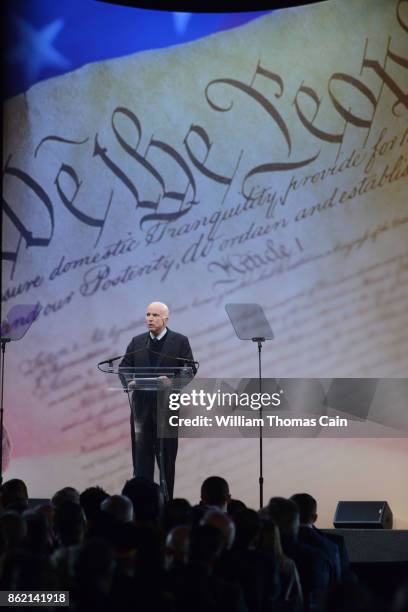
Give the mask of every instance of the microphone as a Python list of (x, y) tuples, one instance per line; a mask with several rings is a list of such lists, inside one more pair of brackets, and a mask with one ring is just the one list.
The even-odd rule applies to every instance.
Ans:
[(124, 356), (118, 356), (100, 362), (96, 365), (99, 366), (97, 367), (108, 364), (109, 367), (113, 367), (113, 362), (123, 357)]
[(107, 365), (108, 365), (108, 370), (109, 372), (113, 372), (113, 362), (123, 359), (125, 356), (129, 355), (133, 355), (145, 350), (145, 347), (142, 348), (132, 352), (128, 352), (124, 354), (114, 357), (107, 359), (98, 363), (97, 366), (100, 371), (100, 366)]
[(108, 372), (111, 373), (113, 372), (113, 363), (124, 358), (125, 356), (137, 354), (147, 349), (151, 353), (177, 361), (183, 362), (183, 363), (193, 367), (196, 373), (199, 368), (199, 362), (186, 358), (164, 354), (155, 350), (151, 348), (146, 345), (138, 350), (126, 353), (118, 356), (112, 357), (102, 361), (97, 364), (98, 369), (102, 371), (100, 366), (108, 365)]

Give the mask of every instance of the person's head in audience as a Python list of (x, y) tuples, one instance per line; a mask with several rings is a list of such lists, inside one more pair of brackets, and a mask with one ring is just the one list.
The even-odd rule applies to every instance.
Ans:
[(55, 574), (49, 558), (45, 555), (41, 555), (22, 549), (17, 549), (7, 556), (4, 563), (2, 575), (2, 588), (13, 591), (43, 591), (56, 590), (58, 587)]
[(278, 526), (282, 536), (292, 536), (296, 537), (298, 533), (300, 524), (299, 517), (299, 510), (296, 504), (293, 500), (280, 497), (274, 497), (270, 499), (267, 509), (269, 515), (273, 521)]
[(91, 522), (100, 511), (102, 502), (109, 497), (108, 493), (102, 488), (98, 486), (86, 488), (79, 496), (80, 504), (83, 509), (88, 523)]
[(82, 507), (78, 504), (71, 501), (67, 501), (57, 506), (54, 518), (54, 529), (59, 544), (66, 547), (80, 544), (83, 540), (85, 532), (85, 518)]
[(166, 535), (171, 529), (180, 525), (190, 525), (192, 520), (192, 509), (190, 504), (186, 499), (176, 498), (166, 503), (163, 510), (162, 524)]
[(268, 515), (264, 513), (260, 514), (261, 523), (261, 527), (258, 542), (258, 549), (273, 554), (275, 558), (281, 561), (284, 557), (280, 536), (280, 532), (278, 527)]
[(316, 522), (317, 518), (317, 503), (315, 499), (310, 495), (306, 493), (300, 493), (298, 494), (292, 495), (290, 499), (295, 502), (299, 510), (299, 516), (300, 524), (308, 526), (312, 525)]
[(131, 500), (127, 496), (123, 495), (113, 495), (103, 500), (100, 507), (101, 511), (105, 513), (110, 515), (118, 521), (122, 523), (127, 523), (133, 521), (133, 505)]
[(51, 501), (46, 501), (36, 505), (33, 509), (34, 511), (44, 515), (47, 519), (47, 520), (51, 526), (52, 525), (54, 517), (55, 511), (55, 507), (52, 503)]
[(27, 533), (24, 545), (25, 549), (35, 554), (47, 555), (51, 550), (52, 541), (49, 536), (49, 526), (47, 518), (44, 514), (32, 510), (28, 510), (23, 515), (27, 524)]
[(201, 503), (206, 506), (214, 506), (219, 508), (226, 513), (227, 510), (227, 506), (231, 498), (227, 481), (223, 478), (218, 476), (211, 476), (204, 480), (201, 487)]
[(198, 563), (205, 566), (209, 570), (213, 570), (212, 569), (224, 550), (224, 537), (220, 529), (209, 524), (199, 525), (199, 526), (191, 532), (190, 560), (194, 563)]
[(94, 597), (98, 603), (102, 598), (106, 598), (109, 595), (112, 585), (115, 566), (114, 552), (111, 546), (105, 541), (101, 539), (91, 539), (84, 542), (80, 547), (78, 557), (75, 564), (75, 571), (78, 590), (78, 599), (82, 605), (87, 600), (91, 604)]
[(152, 575), (159, 571), (163, 567), (164, 559), (164, 547), (163, 534), (158, 525), (159, 524), (148, 522), (143, 524), (127, 523), (122, 526), (126, 531), (129, 550), (133, 550), (134, 566), (136, 573), (147, 573)]
[(7, 546), (7, 550), (11, 551), (21, 546), (25, 539), (27, 534), (27, 523), (23, 515), (15, 511), (6, 511), (0, 518), (0, 522), (4, 530)]
[(165, 541), (165, 569), (171, 569), (180, 564), (185, 564), (188, 562), (190, 543), (190, 528), (186, 525), (181, 525), (172, 528), (168, 534)]
[(236, 513), (246, 509), (247, 507), (243, 501), (236, 499), (230, 499), (230, 500), (227, 505), (227, 514), (233, 517)]
[(53, 505), (57, 508), (65, 502), (69, 502), (74, 503), (80, 505), (80, 494), (74, 487), (68, 486), (57, 491), (52, 498)]
[(54, 525), (55, 507), (50, 500), (36, 505), (33, 509), (34, 512), (44, 517), (46, 522), (47, 530), (47, 535), (48, 545), (51, 551), (55, 543)]
[(20, 479), (11, 479), (3, 483), (1, 490), (2, 504), (5, 510), (13, 510), (19, 512), (24, 512), (28, 507), (28, 494), (27, 487), (24, 481)]
[(151, 522), (155, 522), (159, 519), (162, 503), (162, 496), (160, 488), (157, 484), (143, 478), (138, 478), (134, 477), (126, 482), (122, 490), (122, 494), (130, 499), (133, 505), (134, 517), (135, 522), (140, 523)]
[(224, 548), (227, 550), (231, 549), (235, 538), (235, 525), (231, 518), (221, 510), (213, 508), (207, 511), (201, 521), (201, 525), (210, 525), (220, 530), (223, 536), (223, 540)]
[(255, 548), (258, 542), (261, 526), (261, 520), (257, 512), (251, 509), (245, 509), (235, 514), (233, 518), (236, 530), (234, 546), (237, 550), (246, 550), (251, 548)]

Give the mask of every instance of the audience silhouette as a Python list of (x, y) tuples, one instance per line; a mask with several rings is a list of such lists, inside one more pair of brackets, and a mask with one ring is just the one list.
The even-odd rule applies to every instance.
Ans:
[(124, 484), (121, 494), (110, 495), (98, 486), (90, 487), (81, 493), (72, 487), (63, 487), (49, 501), (32, 508), (25, 483), (18, 479), (9, 480), (1, 486), (0, 539), (0, 590), (70, 591), (70, 609), (79, 612), (141, 611), (154, 612), (402, 612), (408, 609), (407, 563), (393, 567), (392, 572), (383, 566), (375, 573), (353, 572), (342, 536), (321, 531), (316, 527), (317, 501), (308, 493), (297, 493), (290, 498), (272, 497), (266, 507), (257, 512), (240, 500), (232, 499), (227, 481), (219, 476), (211, 476), (202, 483), (199, 503), (193, 506), (185, 499), (174, 499), (164, 504), (159, 486), (141, 478), (133, 478)]

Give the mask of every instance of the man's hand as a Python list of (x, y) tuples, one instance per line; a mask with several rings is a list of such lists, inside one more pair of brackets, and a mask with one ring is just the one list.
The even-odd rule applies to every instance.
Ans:
[(171, 381), (169, 377), (165, 376), (159, 376), (158, 378), (160, 382), (160, 386), (167, 387), (171, 387)]

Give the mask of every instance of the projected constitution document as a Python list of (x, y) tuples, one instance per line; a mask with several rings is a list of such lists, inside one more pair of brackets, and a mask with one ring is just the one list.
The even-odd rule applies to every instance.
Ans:
[[(347, 0), (273, 12), (247, 25), (188, 44), (93, 64), (37, 85), (5, 104), (3, 158), (3, 311), (18, 303), (41, 303), (42, 311), (25, 340), (8, 351), (7, 424), (12, 446), (9, 473), (34, 478), (46, 466), (48, 478), (41, 486), (56, 488), (62, 477), (81, 488), (97, 481), (115, 491), (131, 473), (127, 398), (109, 391), (94, 365), (101, 359), (123, 352), (131, 337), (144, 330), (144, 309), (154, 299), (166, 302), (172, 311), (169, 325), (189, 336), (202, 376), (257, 376), (257, 362), (252, 343), (238, 342), (223, 309), (227, 302), (260, 302), (276, 336), (263, 350), (264, 375), (272, 377), (407, 377), (408, 367), (408, 12), (405, 0)], [(234, 495), (256, 500), (256, 452), (251, 440), (230, 440), (221, 447), (214, 441), (183, 440), (177, 466), (176, 492), (194, 499), (196, 478), (221, 470), (237, 488)], [(406, 454), (406, 440), (378, 444), (316, 440), (313, 448), (304, 441), (272, 440), (265, 445), (266, 463), (284, 455), (289, 474), (302, 464), (308, 473), (330, 448), (333, 466), (340, 456), (368, 462), (374, 453), (392, 472)]]

